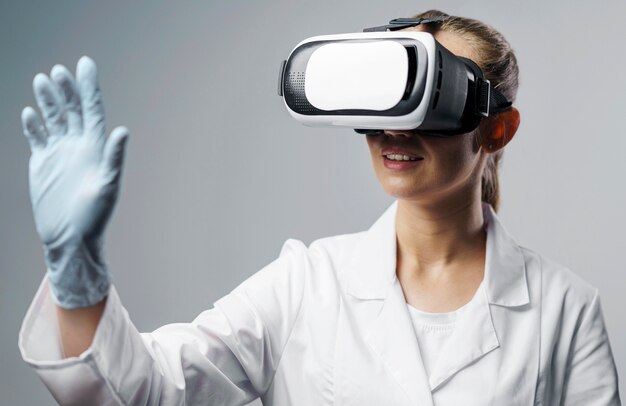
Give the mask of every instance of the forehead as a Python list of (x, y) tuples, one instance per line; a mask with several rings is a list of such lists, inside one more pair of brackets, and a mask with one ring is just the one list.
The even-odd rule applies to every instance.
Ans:
[[(475, 61), (477, 56), (472, 47), (469, 41), (468, 41), (459, 34), (449, 31), (438, 30), (434, 35), (434, 38), (446, 48), (454, 54), (458, 56), (464, 57)], [(412, 31), (429, 32), (420, 25), (401, 30), (403, 31)]]

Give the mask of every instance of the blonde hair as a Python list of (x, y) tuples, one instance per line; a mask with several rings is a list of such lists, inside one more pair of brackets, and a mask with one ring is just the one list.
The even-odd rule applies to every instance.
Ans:
[[(492, 27), (477, 20), (462, 17), (452, 16), (438, 10), (430, 10), (413, 16), (416, 18), (449, 17), (440, 22), (428, 23), (421, 26), (434, 35), (438, 30), (457, 34), (466, 40), (470, 45), (476, 58), (475, 62), (480, 66), (486, 77), (509, 101), (514, 102), (519, 84), (519, 68), (514, 52), (505, 37)], [(504, 152), (502, 148), (497, 152), (488, 154), (487, 161), (481, 178), (481, 200), (489, 203), (497, 212), (500, 202), (500, 191), (498, 169)]]

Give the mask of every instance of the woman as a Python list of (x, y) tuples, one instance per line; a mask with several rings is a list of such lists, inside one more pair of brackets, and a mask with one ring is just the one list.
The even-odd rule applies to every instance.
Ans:
[[(616, 371), (603, 321), (597, 290), (561, 266), (516, 243), (496, 218), (499, 197), (497, 170), (502, 150), (518, 131), (519, 113), (514, 107), (484, 120), (474, 132), (444, 139), (408, 131), (386, 131), (381, 135), (366, 135), (376, 174), (386, 192), (398, 199), (368, 231), (319, 239), (306, 248), (299, 240), (287, 240), (279, 256), (190, 323), (169, 324), (151, 333), (137, 333), (110, 282), (101, 251), (102, 232), (116, 200), (127, 131), (118, 127), (106, 140), (94, 66), (89, 59), (80, 59), (75, 80), (64, 67), (54, 67), (50, 79), (37, 75), (34, 89), (46, 122), (47, 134), (33, 109), (24, 109), (24, 130), (31, 143), (31, 191), (37, 227), (45, 247), (48, 270), (20, 331), (20, 350), (61, 404), (244, 404), (259, 396), (265, 404), (288, 405), (531, 405), (619, 405)], [(411, 29), (430, 31), (450, 51), (478, 62), (488, 78), (510, 101), (515, 99), (518, 71), (515, 57), (504, 37), (479, 21), (453, 17)], [(420, 158), (407, 164), (392, 163), (401, 155)], [(415, 17), (446, 16), (435, 10)]]

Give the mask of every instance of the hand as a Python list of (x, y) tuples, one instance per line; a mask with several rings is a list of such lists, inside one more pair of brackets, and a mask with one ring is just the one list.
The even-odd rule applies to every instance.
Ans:
[(54, 298), (58, 305), (67, 309), (94, 305), (105, 297), (110, 286), (110, 276), (104, 262), (102, 248), (105, 229), (117, 200), (128, 130), (124, 127), (117, 127), (107, 139), (105, 132), (104, 110), (97, 78), (96, 65), (89, 57), (82, 57), (77, 63), (76, 80), (63, 65), (54, 65), (49, 77), (40, 73), (33, 79), (33, 90), (44, 121), (33, 109), (27, 106), (22, 113), (23, 130), (30, 144), (29, 180), (31, 201), (37, 231), (44, 246), (48, 274)]

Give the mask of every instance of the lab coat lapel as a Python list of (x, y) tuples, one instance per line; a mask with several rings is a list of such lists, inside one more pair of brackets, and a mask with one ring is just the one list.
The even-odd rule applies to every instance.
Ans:
[(397, 200), (387, 210), (367, 232), (361, 246), (357, 251), (348, 285), (348, 293), (357, 298), (365, 300), (384, 299), (380, 311), (365, 329), (365, 341), (380, 357), (383, 363), (414, 404), (431, 406), (433, 401), (414, 331), (402, 289), (396, 277), (396, 243), (395, 224)]
[(458, 315), (457, 324), (452, 335), (444, 346), (429, 379), (431, 389), (434, 391), (457, 373), (500, 346), (491, 312), (491, 305), (510, 307), (521, 306), (529, 303), (529, 299), (524, 258), (519, 246), (505, 230), (491, 206), (483, 202), (483, 214), (487, 229), (485, 272), (482, 289), (478, 290), (474, 299)]
[(400, 385), (417, 405), (433, 405), (431, 392), (416, 338), (401, 286), (397, 280), (392, 285), (389, 294), (385, 300), (381, 311), (372, 324), (366, 339), (369, 344), (378, 354)]
[(483, 202), (483, 214), (487, 224), (487, 239), (485, 273), (484, 281), (486, 289), (487, 299), (490, 304), (505, 307), (517, 307), (526, 305), (530, 302), (525, 259), (521, 248), (503, 226), (491, 205)]
[(482, 291), (478, 291), (476, 299), (469, 303), (457, 317), (456, 325), (452, 334), (442, 349), (439, 357), (430, 375), (429, 383), (432, 391), (436, 390), (456, 373), (474, 363), (487, 354), (500, 346), (492, 320), (489, 305)]

